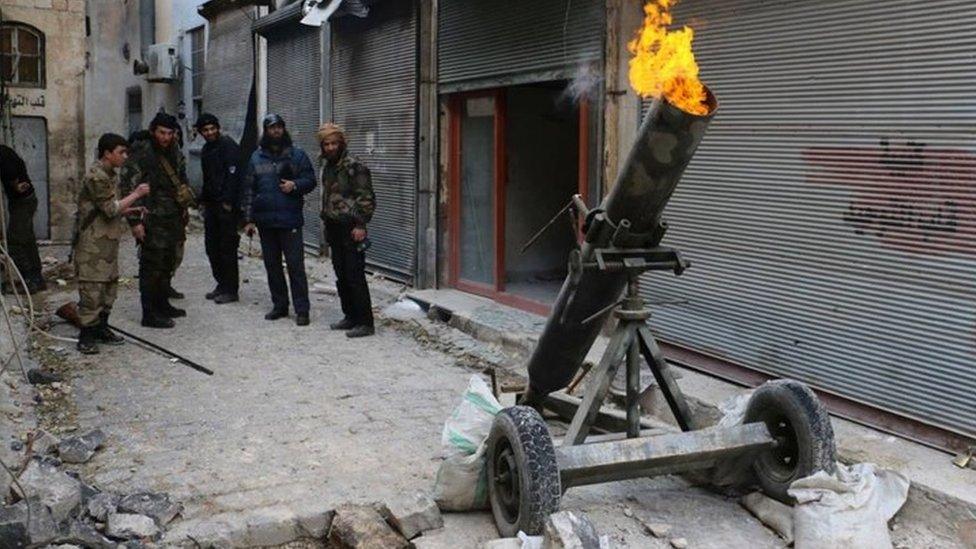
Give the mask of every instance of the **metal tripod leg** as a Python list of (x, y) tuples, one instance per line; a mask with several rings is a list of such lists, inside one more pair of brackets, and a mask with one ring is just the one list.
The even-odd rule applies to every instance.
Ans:
[(574, 416), (564, 439), (564, 445), (574, 445), (583, 443), (606, 396), (617, 369), (629, 347), (636, 337), (636, 331), (631, 323), (621, 322), (615, 330), (598, 366), (591, 371), (590, 378), (581, 405)]
[(689, 431), (694, 429), (696, 425), (688, 404), (665, 361), (661, 351), (646, 325), (640, 327), (637, 331), (636, 341), (639, 345), (641, 353), (648, 364), (660, 388), (682, 431)]

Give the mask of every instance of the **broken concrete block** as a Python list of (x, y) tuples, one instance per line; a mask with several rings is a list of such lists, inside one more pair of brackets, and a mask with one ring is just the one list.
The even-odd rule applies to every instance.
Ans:
[(379, 547), (396, 549), (409, 547), (409, 542), (391, 526), (387, 523), (383, 515), (372, 505), (342, 505), (336, 509), (335, 516), (328, 536), (329, 547), (334, 547), (338, 549), (361, 549)]
[(543, 549), (600, 549), (600, 539), (593, 524), (584, 516), (568, 511), (561, 511), (550, 515), (547, 519), (544, 528), (544, 536)]
[[(56, 523), (61, 523), (81, 504), (80, 482), (48, 463), (44, 463), (40, 460), (32, 459), (26, 469), (17, 480), (28, 497), (35, 496), (50, 509)], [(15, 485), (15, 489), (20, 493), (19, 489)]]
[(675, 538), (670, 540), (670, 543), (674, 549), (686, 549), (688, 546), (688, 541), (684, 538)]
[(152, 538), (158, 534), (159, 530), (154, 520), (148, 516), (136, 514), (122, 513), (113, 513), (108, 516), (107, 521), (106, 534), (112, 538), (122, 540), (127, 540), (139, 538)]
[(387, 508), (390, 514), (386, 519), (393, 526), (408, 540), (416, 537), (426, 531), (442, 528), (444, 524), (439, 508), (430, 495), (420, 492), (408, 499), (398, 500), (388, 504)]
[(656, 538), (666, 538), (669, 534), (672, 528), (671, 525), (663, 523), (648, 523), (642, 521), (645, 530)]
[(181, 504), (170, 501), (168, 494), (143, 492), (123, 497), (118, 503), (119, 512), (145, 515), (152, 518), (160, 526), (164, 526), (173, 520), (183, 509)]
[(118, 504), (120, 499), (117, 495), (106, 493), (99, 493), (89, 499), (86, 504), (86, 511), (91, 518), (99, 522), (105, 522), (109, 514), (117, 512)]
[(68, 526), (67, 534), (61, 537), (59, 541), (63, 543), (68, 543), (77, 544), (90, 549), (114, 549), (117, 543), (110, 540), (105, 537), (92, 526), (77, 520), (72, 520)]
[(60, 459), (67, 463), (86, 463), (104, 443), (106, 439), (106, 435), (100, 430), (97, 429), (84, 435), (63, 439), (58, 446), (59, 454)]
[[(37, 497), (32, 497), (29, 501), (23, 500), (14, 505), (0, 508), (0, 546), (14, 548), (47, 543), (55, 539), (59, 534), (58, 529), (49, 509)], [(28, 502), (29, 504), (30, 523), (28, 526)]]
[(41, 429), (32, 433), (32, 438), (31, 449), (34, 455), (46, 455), (52, 453), (59, 444), (60, 442), (57, 437), (45, 430)]

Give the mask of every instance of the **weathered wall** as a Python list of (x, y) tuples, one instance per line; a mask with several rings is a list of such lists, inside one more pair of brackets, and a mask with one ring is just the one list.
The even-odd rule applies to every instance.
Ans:
[(74, 203), (79, 181), (84, 168), (82, 160), (84, 111), (85, 25), (83, 0), (3, 0), (3, 19), (8, 22), (21, 22), (37, 28), (45, 35), (46, 84), (44, 88), (10, 88), (9, 93), (13, 103), (12, 114), (16, 116), (29, 116), (44, 117), (48, 131), (48, 152), (51, 237), (56, 240), (69, 239), (73, 227)]

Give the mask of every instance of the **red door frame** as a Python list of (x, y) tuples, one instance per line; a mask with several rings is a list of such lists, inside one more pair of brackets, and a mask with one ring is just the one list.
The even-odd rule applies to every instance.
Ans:
[[(449, 130), (448, 151), (448, 176), (449, 180), (448, 221), (450, 234), (449, 281), (451, 286), (466, 292), (487, 297), (501, 303), (541, 315), (549, 315), (551, 304), (543, 303), (505, 292), (505, 207), (507, 179), (506, 139), (507, 109), (505, 88), (489, 90), (453, 94), (448, 101)], [(463, 115), (464, 100), (476, 97), (493, 97), (495, 106), (494, 123), (493, 163), (494, 167), (493, 189), (494, 207), (492, 218), (493, 225), (494, 281), (490, 284), (464, 280), (460, 277), (461, 181), (461, 122)], [(578, 129), (579, 139), (578, 189), (584, 201), (588, 201), (589, 147), (588, 139), (589, 103), (585, 98), (580, 104)]]

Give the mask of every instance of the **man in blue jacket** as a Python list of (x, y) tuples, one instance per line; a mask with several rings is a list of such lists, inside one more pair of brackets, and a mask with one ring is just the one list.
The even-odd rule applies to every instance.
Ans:
[(272, 309), (264, 318), (274, 320), (288, 316), (288, 291), (282, 265), (282, 255), (286, 262), (293, 306), (296, 314), (296, 325), (305, 326), (309, 324), (309, 303), (307, 279), (304, 266), (303, 219), (304, 196), (312, 191), (316, 185), (314, 168), (308, 156), (302, 149), (293, 145), (282, 118), (276, 114), (268, 114), (263, 121), (263, 133), (259, 148), (251, 155), (242, 184), (242, 209), (244, 216), (246, 234), (251, 235), (258, 229), (273, 305)]

